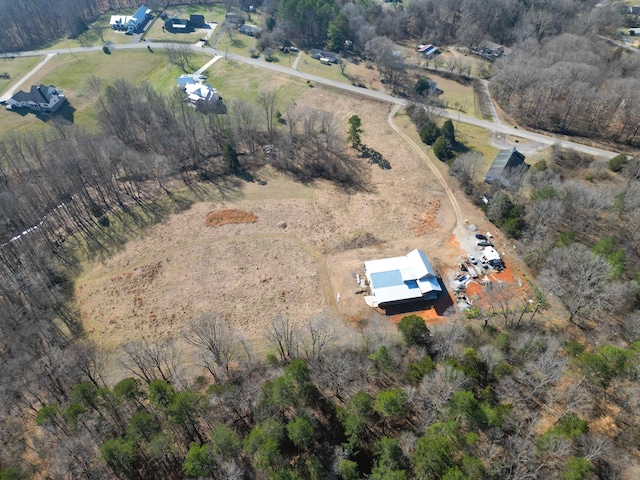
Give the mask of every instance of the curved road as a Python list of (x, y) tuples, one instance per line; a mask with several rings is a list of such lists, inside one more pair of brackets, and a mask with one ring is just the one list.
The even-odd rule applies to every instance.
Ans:
[[(409, 104), (407, 100), (395, 97), (385, 93), (355, 86), (348, 84), (301, 72), (289, 67), (282, 66), (259, 59), (255, 59), (232, 54), (225, 54), (213, 48), (204, 48), (196, 46), (191, 46), (192, 51), (218, 56), (287, 75), (296, 77), (377, 100), (401, 106)], [(541, 134), (481, 119), (442, 109), (436, 109), (437, 113), (442, 116), (460, 122), (486, 129), (493, 132), (511, 135), (548, 145), (556, 145), (583, 153), (608, 159), (612, 158), (619, 153), (562, 139), (546, 134)], [(81, 53), (102, 50), (103, 46), (91, 46), (46, 50), (28, 51), (2, 54), (6, 57), (18, 57)], [(160, 43), (141, 42), (132, 44), (112, 45), (108, 48), (115, 50), (157, 48), (166, 48), (168, 44)]]

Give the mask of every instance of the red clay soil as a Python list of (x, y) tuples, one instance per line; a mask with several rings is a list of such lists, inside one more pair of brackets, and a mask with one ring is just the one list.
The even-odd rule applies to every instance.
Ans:
[(205, 223), (208, 227), (220, 226), (228, 224), (253, 223), (259, 218), (255, 214), (241, 210), (235, 209), (228, 209), (211, 213), (207, 215)]
[[(471, 281), (467, 284), (466, 291), (467, 298), (468, 298), (474, 301), (474, 303), (482, 303), (482, 297), (484, 292), (484, 288), (480, 282), (479, 283), (480, 277), (476, 280)], [(487, 276), (492, 281), (499, 281), (511, 284), (516, 284), (516, 279), (511, 268), (507, 267), (503, 271), (499, 273), (495, 271)], [(524, 285), (518, 292), (522, 292), (527, 288)]]

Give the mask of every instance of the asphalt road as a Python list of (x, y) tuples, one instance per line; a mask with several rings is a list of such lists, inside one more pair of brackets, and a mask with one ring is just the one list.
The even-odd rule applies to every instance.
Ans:
[[(241, 56), (230, 53), (226, 54), (213, 48), (191, 46), (192, 50), (214, 56), (218, 55), (224, 58), (295, 77), (356, 94), (369, 98), (396, 105), (407, 105), (407, 100), (381, 92), (351, 85), (298, 71), (278, 64)], [(489, 121), (442, 109), (436, 109), (437, 113), (446, 118), (450, 118), (455, 122), (459, 122), (483, 128), (493, 132), (514, 136), (548, 145), (557, 144), (562, 147), (591, 155), (608, 159), (612, 158), (619, 153), (566, 140), (547, 134), (541, 134), (510, 126)], [(3, 55), (17, 57), (40, 56), (54, 54), (81, 53), (102, 50), (103, 46), (90, 46), (47, 50), (43, 50), (9, 53)], [(110, 46), (110, 50), (117, 50), (157, 48), (166, 48), (167, 44), (161, 43), (140, 42), (131, 44), (115, 45)]]

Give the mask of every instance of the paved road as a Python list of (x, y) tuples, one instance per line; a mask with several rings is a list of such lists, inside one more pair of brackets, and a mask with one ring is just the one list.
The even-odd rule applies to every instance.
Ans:
[[(229, 53), (225, 54), (213, 48), (206, 48), (191, 46), (192, 50), (214, 56), (218, 55), (227, 59), (284, 74), (353, 93), (376, 100), (397, 105), (407, 105), (409, 101), (385, 93), (356, 86), (297, 71), (289, 67), (281, 66), (276, 63), (241, 56)], [(456, 122), (460, 122), (483, 128), (490, 131), (514, 136), (548, 145), (558, 144), (559, 146), (591, 155), (608, 159), (612, 158), (619, 153), (566, 140), (547, 134), (534, 133), (520, 128), (499, 124), (454, 112), (442, 109), (436, 109), (437, 113)], [(20, 52), (4, 54), (6, 56), (21, 57), (102, 51), (102, 46), (90, 46), (58, 49)], [(109, 46), (113, 50), (121, 50), (147, 48), (166, 48), (167, 44), (160, 43), (139, 42), (141, 43)]]

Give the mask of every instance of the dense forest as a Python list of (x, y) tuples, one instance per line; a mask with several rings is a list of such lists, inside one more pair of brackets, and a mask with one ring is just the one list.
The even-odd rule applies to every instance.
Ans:
[[(409, 315), (396, 327), (372, 317), (349, 324), (326, 313), (295, 329), (284, 314), (264, 332), (270, 353), (266, 358), (215, 315), (192, 320), (183, 340), (195, 349), (202, 377), (185, 369), (178, 343), (138, 342), (125, 345), (122, 355), (126, 377), (109, 384), (100, 347), (87, 342), (71, 301), (79, 259), (107, 256), (139, 230), (186, 206), (172, 192), (187, 186), (198, 199), (211, 187), (225, 195), (267, 162), (303, 182), (325, 177), (351, 193), (370, 189), (367, 164), (346, 147), (345, 130), (330, 113), (294, 107), (279, 115), (275, 91), (257, 91), (251, 102), (228, 100), (225, 113), (187, 107), (177, 94), (160, 94), (150, 85), (117, 81), (109, 85), (88, 78), (97, 99), (99, 134), (56, 121), (45, 132), (7, 135), (0, 140), (0, 327), (0, 478), (226, 478), (523, 479), (527, 478), (618, 479), (638, 477), (640, 329), (640, 162), (625, 154), (607, 162), (556, 149), (529, 170), (513, 171), (508, 189), (483, 183), (476, 152), (457, 154), (447, 149), (456, 132), (433, 115), (426, 115), (418, 95), (410, 112), (423, 139), (441, 143), (451, 174), (498, 228), (511, 237), (536, 278), (533, 299), (497, 285), (488, 296), (488, 305), (451, 315), (449, 325), (429, 331), (420, 318)], [(415, 92), (415, 77), (393, 51), (393, 42), (455, 44), (464, 49), (487, 38), (513, 47), (513, 54), (489, 68), (491, 90), (503, 108), (524, 124), (560, 132), (633, 144), (638, 142), (637, 54), (613, 47), (597, 35), (608, 36), (624, 21), (618, 11), (606, 5), (592, 14), (595, 1), (413, 0), (386, 6), (374, 1), (270, 0), (262, 2), (268, 29), (259, 41), (263, 48), (290, 40), (304, 46), (324, 45), (340, 51), (352, 39), (351, 55), (373, 61), (399, 92)], [(131, 2), (70, 1), (56, 6), (34, 0), (21, 3), (0, 1), (4, 28), (0, 33), (0, 51), (41, 47), (65, 34), (78, 35), (92, 19), (111, 9), (139, 6)]]

